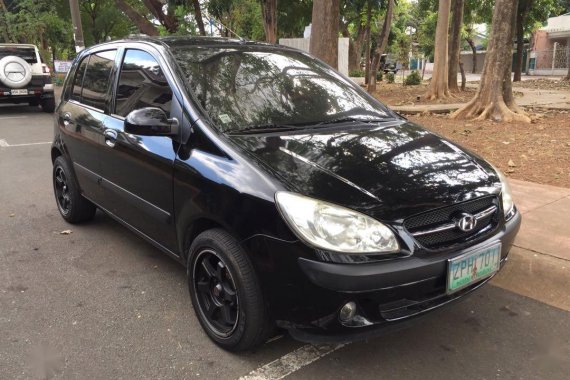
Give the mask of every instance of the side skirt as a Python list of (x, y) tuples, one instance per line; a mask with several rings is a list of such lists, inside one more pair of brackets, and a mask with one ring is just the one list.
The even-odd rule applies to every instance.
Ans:
[(182, 259), (181, 256), (168, 249), (158, 242), (131, 225), (116, 215), (102, 207), (97, 204), (83, 194), (81, 195), (93, 203), (102, 211), (121, 224), (151, 244), (165, 253), (170, 257), (179, 263), (185, 266), (185, 264)]

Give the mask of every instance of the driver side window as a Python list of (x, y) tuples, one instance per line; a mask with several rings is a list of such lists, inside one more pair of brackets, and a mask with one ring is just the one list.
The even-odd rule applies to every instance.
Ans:
[(156, 107), (162, 109), (170, 118), (170, 112), (172, 97), (172, 92), (158, 62), (148, 53), (140, 50), (132, 49), (127, 49), (121, 68), (116, 96), (115, 109), (115, 114), (125, 117), (133, 110), (149, 107)]

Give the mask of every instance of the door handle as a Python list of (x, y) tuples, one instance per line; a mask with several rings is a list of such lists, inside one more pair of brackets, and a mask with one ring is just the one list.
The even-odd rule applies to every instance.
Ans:
[(63, 116), (63, 122), (64, 126), (68, 126), (73, 124), (72, 118), (70, 113), (68, 112), (66, 112)]
[(113, 129), (105, 129), (103, 135), (104, 133), (105, 141), (106, 145), (110, 147), (114, 147), (118, 136), (118, 134), (117, 130)]

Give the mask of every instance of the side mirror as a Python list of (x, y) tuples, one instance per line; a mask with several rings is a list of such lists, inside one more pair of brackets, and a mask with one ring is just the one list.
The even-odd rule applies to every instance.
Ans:
[(174, 136), (179, 134), (179, 124), (177, 118), (168, 119), (166, 114), (162, 109), (154, 107), (147, 107), (130, 112), (127, 116), (124, 122), (124, 132), (132, 134), (146, 136)]

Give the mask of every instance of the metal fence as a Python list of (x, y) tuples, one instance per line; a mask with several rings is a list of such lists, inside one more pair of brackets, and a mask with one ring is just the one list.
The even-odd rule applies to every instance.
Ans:
[(555, 43), (553, 49), (549, 50), (534, 51), (530, 53), (529, 70), (531, 72), (546, 74), (552, 73), (553, 74), (557, 74), (568, 69), (570, 54), (569, 47), (556, 43)]

